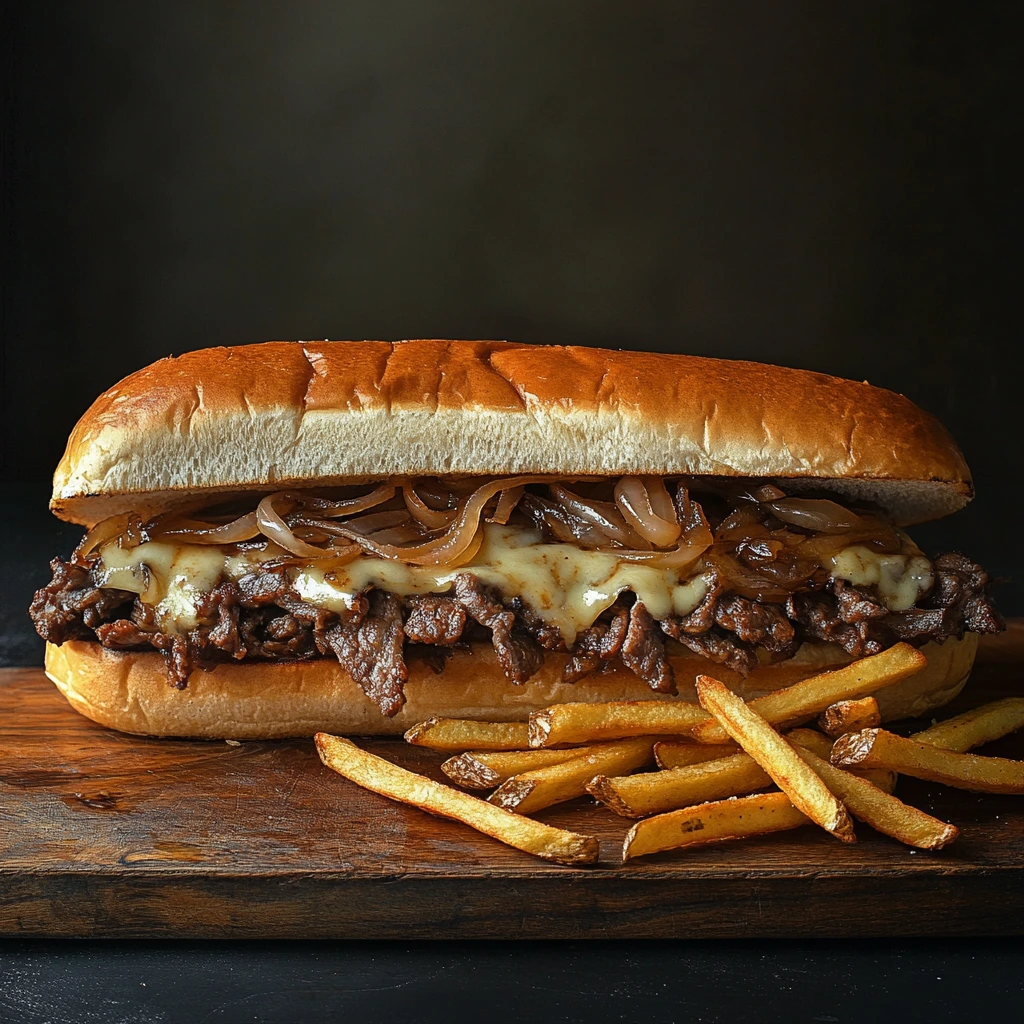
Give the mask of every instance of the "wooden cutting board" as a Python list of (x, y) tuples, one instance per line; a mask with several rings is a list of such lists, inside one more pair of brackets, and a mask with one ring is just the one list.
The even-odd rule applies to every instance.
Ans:
[[(915, 851), (858, 824), (859, 843), (844, 846), (812, 826), (774, 836), (618, 863), (627, 821), (585, 799), (542, 813), (543, 821), (600, 837), (602, 856), (597, 868), (578, 869), (549, 865), (455, 824), (367, 793), (321, 766), (311, 741), (223, 742), (144, 740), (105, 730), (73, 712), (39, 669), (0, 669), (0, 934), (23, 936), (205, 938), (585, 938), (999, 935), (1024, 933), (1024, 798), (970, 794), (903, 778), (897, 792), (902, 798), (961, 827), (959, 840), (942, 853)], [(948, 713), (1024, 690), (1024, 621), (1017, 621), (1005, 635), (985, 641), (973, 679)], [(391, 739), (365, 742), (376, 753), (437, 778), (442, 757)], [(994, 743), (983, 752), (1024, 758), (1024, 734)]]

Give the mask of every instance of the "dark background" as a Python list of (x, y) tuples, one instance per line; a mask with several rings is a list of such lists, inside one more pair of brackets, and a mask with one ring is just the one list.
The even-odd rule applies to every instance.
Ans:
[[(944, 421), (961, 444), (976, 476), (977, 502), (951, 520), (916, 532), (929, 548), (960, 547), (1010, 582), (999, 591), (1006, 613), (1024, 614), (1019, 362), (1021, 269), (1020, 166), (1022, 5), (1014, 3), (608, 2), (183, 2), (5, 3), (3, 10), (3, 376), (0, 664), (38, 664), (42, 647), (23, 612), (53, 553), (67, 553), (79, 533), (47, 516), (48, 480), (70, 428), (95, 395), (129, 372), (169, 352), (277, 338), (491, 337), (745, 357), (832, 372), (902, 391)], [(866, 1011), (851, 995), (882, 979), (910, 1021), (918, 986), (955, 968), (960, 979), (927, 1004), (929, 1021), (976, 1017), (971, 971), (1005, 975), (1005, 946), (932, 947), (834, 947), (826, 964), (805, 943), (784, 966), (759, 946), (713, 955), (725, 989), (806, 992), (805, 1018), (787, 1001), (786, 1019), (860, 1020)], [(550, 986), (577, 993), (560, 1010), (598, 1003), (623, 1014), (606, 962), (550, 951)], [(6, 947), (22, 1013), (68, 973), (54, 946)], [(161, 954), (78, 950), (96, 979), (122, 977), (118, 964), (190, 966)], [(636, 991), (651, 992), (664, 964), (634, 953)], [(842, 1001), (825, 999), (821, 970), (853, 973)], [(388, 985), (390, 953), (368, 959), (366, 986)], [(354, 961), (334, 957), (325, 973), (311, 975), (324, 992)], [(287, 958), (268, 952), (269, 992), (289, 970)], [(468, 984), (474, 961), (456, 949), (446, 963)], [(117, 999), (112, 979), (88, 997), (90, 1006)], [(709, 1001), (699, 1016), (718, 1020)]]
[(168, 4), (13, 2), (5, 35), (4, 188), (7, 258), (4, 286), (2, 467), (14, 540), (0, 633), (0, 661), (32, 663), (42, 651), (22, 611), (53, 553), (66, 551), (78, 533), (47, 522), (47, 483), (70, 428), (95, 395), (129, 372), (170, 352), (278, 338), (479, 337), (666, 350), (759, 359), (862, 379), (905, 393), (949, 425), (975, 472), (978, 497), (968, 511), (917, 532), (929, 549), (961, 548), (1009, 582), (999, 590), (1004, 611), (1024, 613), (1024, 551), (1020, 542), (1019, 388), (1013, 359), (1020, 335), (1019, 182), (1021, 6), (1016, 4), (585, 2), (178, 2)]

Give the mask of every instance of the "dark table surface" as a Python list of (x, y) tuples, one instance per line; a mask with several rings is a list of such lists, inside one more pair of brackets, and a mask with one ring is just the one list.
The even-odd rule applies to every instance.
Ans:
[(579, 943), (155, 943), (19, 941), (0, 942), (0, 1020), (30, 1024), (79, 1024), (83, 1022), (264, 1022), (321, 1021), (400, 1022), (537, 1020), (542, 1021), (746, 1022), (961, 1021), (1017, 1020), (1024, 995), (1024, 939), (991, 940)]

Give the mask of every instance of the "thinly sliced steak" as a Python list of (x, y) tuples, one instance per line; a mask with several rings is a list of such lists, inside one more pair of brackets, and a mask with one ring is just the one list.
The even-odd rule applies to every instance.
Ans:
[(342, 665), (370, 698), (375, 701), (385, 716), (393, 717), (405, 703), (403, 688), (408, 675), (403, 656), (403, 633), (400, 602), (394, 594), (374, 590), (369, 597), (369, 611), (360, 620), (340, 623), (326, 631), (326, 641)]

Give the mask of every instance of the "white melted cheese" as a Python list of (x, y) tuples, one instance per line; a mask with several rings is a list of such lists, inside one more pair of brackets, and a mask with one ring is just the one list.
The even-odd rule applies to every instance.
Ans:
[(892, 611), (902, 611), (911, 608), (933, 585), (934, 577), (931, 565), (928, 559), (920, 555), (908, 554), (880, 554), (864, 546), (856, 545), (844, 549), (830, 559), (832, 575), (845, 580), (857, 586), (875, 586), (884, 604)]
[[(329, 573), (314, 566), (289, 571), (294, 588), (306, 602), (338, 612), (350, 609), (357, 595), (371, 586), (405, 596), (448, 592), (456, 575), (467, 571), (497, 590), (507, 601), (517, 596), (543, 620), (559, 629), (568, 645), (626, 590), (634, 592), (655, 618), (688, 614), (700, 603), (708, 589), (703, 576), (681, 581), (677, 573), (617, 559), (614, 554), (581, 550), (573, 545), (544, 543), (539, 532), (487, 524), (482, 545), (472, 561), (456, 568), (448, 566), (421, 567), (365, 555)], [(154, 606), (162, 629), (181, 633), (197, 625), (197, 595), (214, 587), (222, 579), (238, 579), (257, 568), (266, 553), (252, 552), (230, 555), (215, 546), (183, 545), (149, 542), (129, 550), (110, 543), (101, 550), (101, 585), (139, 592), (145, 602)]]
[[(608, 552), (586, 551), (569, 544), (545, 543), (538, 531), (487, 524), (482, 545), (472, 560), (461, 566), (416, 566), (365, 555), (336, 570), (326, 571), (315, 566), (287, 570), (296, 592), (308, 603), (340, 613), (351, 608), (357, 596), (371, 586), (404, 596), (447, 593), (457, 573), (469, 572), (496, 589), (507, 602), (517, 596), (545, 622), (558, 628), (568, 645), (625, 591), (632, 591), (656, 619), (691, 613), (706, 595), (709, 583), (701, 576), (681, 580), (677, 572), (625, 561)], [(279, 550), (229, 553), (216, 546), (148, 542), (129, 549), (114, 543), (102, 547), (99, 573), (100, 585), (132, 591), (153, 607), (162, 631), (183, 633), (197, 625), (197, 598), (225, 579), (236, 580), (259, 568), (259, 562), (284, 554)], [(910, 608), (934, 583), (929, 561), (918, 554), (880, 555), (863, 546), (853, 546), (830, 558), (832, 575), (860, 586), (875, 586), (885, 605), (894, 611)]]

